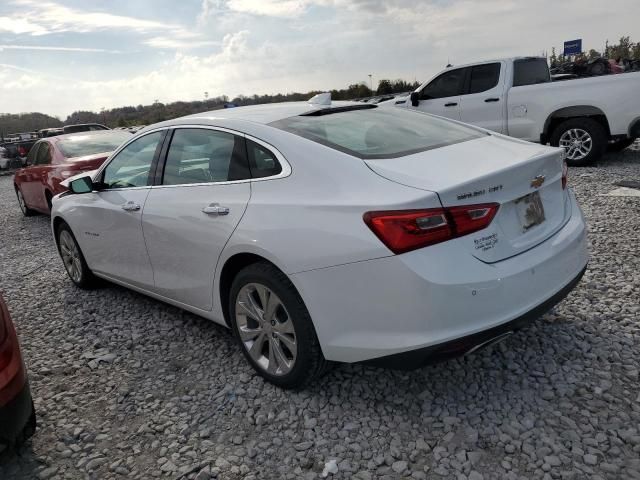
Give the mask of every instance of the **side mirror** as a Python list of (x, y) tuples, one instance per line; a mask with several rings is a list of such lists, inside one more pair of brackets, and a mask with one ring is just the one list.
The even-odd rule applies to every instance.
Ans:
[(410, 96), (412, 106), (416, 107), (419, 105), (420, 101), (420, 93), (418, 92), (412, 92)]
[(74, 180), (70, 182), (69, 188), (72, 193), (77, 194), (89, 193), (93, 191), (93, 182), (89, 176), (84, 176)]

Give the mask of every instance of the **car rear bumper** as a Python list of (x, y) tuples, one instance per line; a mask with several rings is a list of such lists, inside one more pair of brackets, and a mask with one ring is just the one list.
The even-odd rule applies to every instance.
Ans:
[(6, 404), (0, 407), (0, 444), (12, 444), (18, 440), (24, 440), (33, 433), (35, 417), (29, 383), (25, 381), (25, 384), (16, 396)]
[(433, 363), (461, 356), (492, 344), (501, 340), (516, 331), (526, 326), (537, 319), (566, 297), (579, 282), (586, 270), (586, 266), (568, 285), (544, 302), (519, 317), (504, 324), (470, 335), (440, 344), (419, 349), (364, 361), (368, 364), (382, 367), (405, 370), (415, 369)]
[(560, 230), (537, 246), (516, 256), (494, 263), (484, 263), (454, 240), (404, 254), (299, 273), (291, 276), (310, 312), (323, 353), (328, 360), (344, 362), (360, 362), (415, 351), (420, 363), (428, 353), (443, 353), (459, 340), (464, 344), (477, 344), (489, 339), (502, 329), (508, 331), (541, 314), (568, 293), (578, 281), (588, 262), (586, 227), (583, 217), (574, 197), (570, 194), (572, 216)]

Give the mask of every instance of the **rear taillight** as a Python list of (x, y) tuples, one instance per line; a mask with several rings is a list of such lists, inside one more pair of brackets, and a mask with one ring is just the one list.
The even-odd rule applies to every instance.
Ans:
[(392, 211), (380, 211), (366, 212), (363, 218), (366, 224), (391, 251), (398, 254), (439, 243), (468, 234), (486, 228), (492, 221), (500, 205), (496, 203), (435, 209)]
[[(6, 319), (3, 311), (2, 310), (2, 305), (0, 305), (0, 375), (4, 371), (11, 362), (13, 355), (13, 340), (12, 329), (8, 324), (8, 319)], [(0, 383), (0, 387), (2, 387), (1, 382)]]
[(563, 190), (566, 189), (568, 181), (568, 166), (566, 162), (566, 161), (563, 162), (562, 173), (562, 186)]

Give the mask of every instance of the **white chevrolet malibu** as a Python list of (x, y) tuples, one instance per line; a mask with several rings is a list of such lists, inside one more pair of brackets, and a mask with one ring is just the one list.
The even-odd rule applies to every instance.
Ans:
[(121, 146), (97, 171), (73, 178), (69, 190), (53, 200), (52, 226), (57, 246), (69, 276), (78, 287), (89, 287), (97, 276), (231, 327), (250, 365), (267, 380), (283, 387), (299, 387), (321, 374), (330, 362), (363, 362), (413, 369), (434, 360), (467, 353), (502, 338), (545, 312), (567, 295), (578, 282), (588, 263), (584, 218), (569, 187), (561, 150), (522, 141), (422, 113), (355, 103), (318, 105), (300, 102), (219, 110), (151, 125)]

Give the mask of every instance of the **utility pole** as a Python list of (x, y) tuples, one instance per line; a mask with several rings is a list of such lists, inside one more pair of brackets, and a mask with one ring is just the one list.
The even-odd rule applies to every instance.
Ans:
[(372, 75), (373, 74), (368, 74), (368, 76), (370, 80), (370, 88), (372, 96), (374, 94), (373, 90)]

